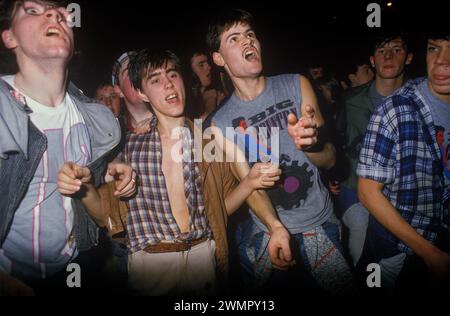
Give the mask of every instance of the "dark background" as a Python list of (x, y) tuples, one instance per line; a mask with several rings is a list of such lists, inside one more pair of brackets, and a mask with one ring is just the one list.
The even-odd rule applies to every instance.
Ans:
[[(366, 10), (368, 2), (377, 2), (382, 8), (382, 29), (402, 29), (408, 31), (411, 36), (411, 50), (417, 55), (409, 70), (409, 76), (413, 77), (425, 74), (424, 61), (425, 43), (423, 32), (440, 24), (448, 28), (449, 20), (449, 6), (446, 1), (425, 1), (421, 2), (404, 0), (382, 1), (335, 1), (331, 2), (318, 0), (302, 1), (275, 0), (270, 2), (254, 1), (211, 1), (207, 2), (191, 1), (144, 1), (132, 0), (116, 2), (97, 0), (73, 0), (81, 6), (81, 28), (75, 28), (76, 44), (76, 52), (71, 67), (71, 79), (89, 95), (93, 94), (96, 86), (101, 82), (110, 81), (110, 75), (113, 62), (122, 52), (133, 49), (158, 47), (174, 50), (180, 57), (188, 50), (203, 41), (209, 19), (222, 10), (233, 7), (246, 9), (255, 16), (257, 35), (262, 44), (263, 59), (265, 67), (265, 73), (269, 75), (287, 72), (303, 72), (309, 62), (319, 61), (323, 63), (332, 71), (338, 73), (343, 63), (357, 55), (369, 56), (371, 35), (379, 30), (369, 29), (365, 21), (369, 14)], [(0, 57), (0, 72), (6, 72), (2, 68), (2, 63), (10, 65), (3, 53)], [(387, 2), (392, 2), (392, 7), (387, 6)]]

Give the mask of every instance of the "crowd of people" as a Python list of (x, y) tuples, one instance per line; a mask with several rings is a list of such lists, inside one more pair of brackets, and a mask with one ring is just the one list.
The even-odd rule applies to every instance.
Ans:
[[(429, 293), (443, 294), (450, 289), (450, 162), (450, 35), (447, 28), (427, 34), (426, 57), (413, 54), (405, 32), (383, 32), (373, 38), (371, 53), (351, 59), (339, 75), (319, 63), (311, 63), (306, 74), (263, 75), (262, 44), (255, 31), (253, 15), (241, 9), (225, 10), (211, 18), (203, 47), (196, 47), (180, 57), (170, 50), (153, 47), (123, 52), (111, 67), (111, 82), (100, 82), (92, 99), (70, 82), (67, 69), (74, 52), (74, 33), (67, 23), (68, 13), (62, 0), (11, 0), (3, 3), (0, 29), (4, 48), (14, 54), (18, 71), (0, 78), (0, 295), (104, 294), (167, 295), (265, 294), (288, 295), (307, 293), (334, 295)], [(67, 287), (67, 265), (77, 263), (84, 270), (82, 288)], [(427, 75), (420, 78), (407, 78), (406, 68), (417, 59), (426, 59)], [(368, 265), (379, 264), (381, 288), (368, 287)], [(261, 131), (272, 129), (265, 140)]]

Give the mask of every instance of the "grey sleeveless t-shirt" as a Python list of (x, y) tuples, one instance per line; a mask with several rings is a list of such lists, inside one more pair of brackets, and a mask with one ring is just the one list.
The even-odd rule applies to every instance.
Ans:
[[(240, 126), (246, 129), (253, 127), (257, 132), (245, 137), (234, 136), (234, 140), (245, 153), (250, 165), (260, 160), (264, 155), (272, 154), (280, 165), (283, 172), (282, 180), (273, 188), (267, 191), (273, 204), (277, 211), (281, 221), (291, 233), (295, 234), (308, 231), (326, 222), (334, 210), (326, 187), (322, 183), (318, 169), (314, 166), (303, 152), (297, 150), (287, 131), (287, 116), (293, 112), (300, 118), (301, 93), (300, 88), (299, 75), (293, 74), (267, 77), (265, 90), (257, 98), (251, 101), (240, 100), (234, 93), (229, 99), (212, 117), (212, 123), (221, 129), (225, 136), (227, 127), (235, 129)], [(264, 142), (257, 137), (250, 136), (261, 132), (262, 128), (267, 128), (269, 139)], [(279, 152), (275, 153), (271, 146), (274, 142), (272, 138), (276, 138), (279, 142)], [(256, 223), (262, 230), (267, 230), (260, 220), (251, 212)], [(278, 133), (270, 134), (271, 128), (278, 128)]]

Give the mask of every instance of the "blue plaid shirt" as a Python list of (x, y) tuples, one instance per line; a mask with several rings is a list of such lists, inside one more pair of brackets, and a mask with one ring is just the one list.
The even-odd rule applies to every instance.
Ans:
[[(384, 184), (383, 193), (401, 215), (419, 234), (432, 243), (436, 241), (439, 230), (448, 223), (449, 213), (448, 205), (444, 207), (446, 201), (448, 201), (449, 193), (445, 188), (441, 158), (441, 154), (436, 139), (436, 134), (430, 109), (416, 86), (427, 78), (420, 78), (409, 82), (394, 94), (386, 99), (374, 112), (369, 123), (360, 155), (357, 173), (359, 177), (370, 179)], [(390, 235), (391, 239), (397, 243), (398, 250), (405, 253), (412, 254), (412, 250), (401, 241)]]

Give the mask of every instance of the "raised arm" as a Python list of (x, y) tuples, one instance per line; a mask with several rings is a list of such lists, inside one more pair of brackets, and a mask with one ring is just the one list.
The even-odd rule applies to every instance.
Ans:
[(323, 117), (319, 109), (316, 96), (310, 83), (304, 76), (299, 76), (299, 82), (302, 94), (302, 103), (299, 108), (303, 116), (299, 119), (292, 112), (288, 117), (288, 132), (298, 150), (304, 151), (313, 164), (319, 168), (327, 170), (333, 167), (336, 161), (336, 151), (333, 145), (325, 140), (326, 133), (320, 132), (326, 128)]

